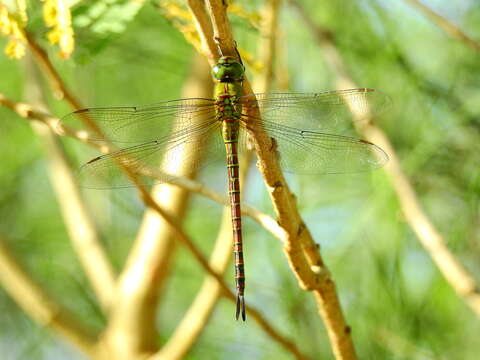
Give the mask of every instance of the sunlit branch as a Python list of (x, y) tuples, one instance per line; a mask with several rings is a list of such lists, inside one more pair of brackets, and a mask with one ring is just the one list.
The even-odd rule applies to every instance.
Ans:
[(198, 49), (201, 54), (207, 57), (209, 64), (213, 64), (216, 58), (218, 58), (218, 47), (214, 37), (212, 25), (205, 4), (205, 0), (188, 0), (187, 3), (190, 10), (192, 14), (195, 25), (201, 41), (201, 49)]
[[(355, 351), (351, 340), (350, 329), (346, 323), (341, 310), (334, 284), (319, 252), (319, 248), (315, 243), (299, 214), (295, 197), (290, 191), (279, 166), (276, 154), (273, 148), (261, 145), (266, 142), (258, 139), (265, 139), (269, 136), (258, 131), (252, 137), (256, 152), (259, 160), (257, 166), (262, 174), (280, 225), (285, 232), (284, 251), (290, 266), (300, 285), (304, 289), (313, 291), (329, 334), (333, 352), (338, 359), (356, 359)], [(236, 47), (227, 18), (225, 9), (226, 3), (218, 0), (211, 0), (206, 2), (212, 19), (214, 32), (223, 55), (237, 56)], [(245, 94), (252, 94), (252, 89), (246, 78), (243, 84)], [(248, 115), (259, 116), (254, 107), (247, 109)]]
[(66, 309), (42, 290), (41, 286), (34, 281), (23, 267), (18, 262), (5, 245), (5, 240), (0, 237), (0, 282), (6, 291), (25, 312), (41, 326), (50, 328), (63, 336), (83, 352), (89, 356), (93, 356), (95, 352), (95, 345), (96, 337), (92, 330), (88, 329)]
[(226, 1), (218, 0), (206, 0), (206, 6), (208, 10), (213, 30), (213, 36), (217, 43), (220, 50), (220, 55), (225, 56), (231, 56), (236, 57), (237, 55), (236, 45), (227, 15), (226, 11), (228, 4)]
[[(364, 123), (364, 126), (359, 126), (360, 122), (356, 122), (357, 128), (367, 139), (383, 148), (390, 157), (388, 164), (384, 168), (392, 183), (407, 221), (416, 234), (419, 240), (430, 255), (450, 285), (456, 292), (471, 308), (480, 317), (480, 296), (479, 287), (474, 278), (461, 264), (446, 246), (445, 240), (432, 223), (422, 208), (415, 190), (401, 167), (398, 157), (386, 134), (379, 128), (372, 123)], [(331, 36), (327, 36), (329, 31), (314, 23), (296, 0), (290, 0), (291, 4), (296, 8), (321, 48), (328, 66), (338, 75), (338, 88), (352, 88), (357, 86), (348, 75), (340, 54), (336, 48)]]

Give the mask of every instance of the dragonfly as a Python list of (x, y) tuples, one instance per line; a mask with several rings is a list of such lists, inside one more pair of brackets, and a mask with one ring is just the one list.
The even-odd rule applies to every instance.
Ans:
[[(80, 167), (78, 176), (83, 187), (92, 188), (113, 188), (134, 186), (123, 173), (125, 165), (145, 184), (170, 181), (168, 174), (152, 178), (150, 169), (158, 167), (160, 162), (173, 165), (185, 159), (178, 156), (178, 148), (187, 144), (193, 152), (205, 152), (206, 163), (213, 159), (223, 158), (227, 168), (228, 190), (233, 235), (236, 297), (235, 317), (245, 319), (245, 276), (240, 197), (239, 155), (250, 149), (252, 136), (256, 137), (261, 146), (274, 146), (280, 165), (284, 171), (300, 174), (322, 174), (363, 172), (378, 168), (387, 162), (388, 156), (381, 148), (371, 142), (342, 134), (351, 127), (351, 119), (359, 121), (378, 114), (389, 104), (388, 96), (372, 89), (363, 88), (315, 93), (277, 93), (243, 94), (242, 87), (246, 70), (241, 62), (232, 57), (222, 56), (212, 68), (212, 77), (215, 84), (213, 98), (193, 98), (172, 100), (148, 105), (89, 108), (76, 111), (62, 118), (60, 123), (78, 129), (85, 129), (85, 118), (94, 123), (94, 129), (90, 137), (95, 140), (112, 142), (117, 147), (109, 153), (94, 158)], [(204, 166), (200, 161), (194, 160), (193, 168)]]

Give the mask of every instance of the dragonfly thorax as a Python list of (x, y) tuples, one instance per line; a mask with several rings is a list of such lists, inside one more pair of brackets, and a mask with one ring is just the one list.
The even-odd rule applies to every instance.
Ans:
[(222, 56), (218, 61), (212, 68), (212, 75), (215, 80), (221, 82), (241, 82), (244, 77), (244, 68), (242, 64), (233, 57)]

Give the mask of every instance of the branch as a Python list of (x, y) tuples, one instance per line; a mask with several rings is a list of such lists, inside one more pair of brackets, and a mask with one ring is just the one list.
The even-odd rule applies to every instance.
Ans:
[(220, 0), (206, 0), (206, 3), (213, 30), (213, 35), (222, 56), (228, 56), (237, 57), (238, 53), (237, 54), (236, 44), (231, 30), (226, 11), (228, 5), (226, 1)]
[[(99, 238), (93, 221), (89, 215), (85, 205), (81, 198), (79, 189), (68, 163), (67, 157), (58, 138), (48, 126), (39, 122), (31, 122), (32, 127), (44, 145), (49, 165), (50, 180), (53, 186), (72, 244), (89, 281), (103, 309), (108, 310), (114, 289), (115, 280), (114, 271)], [(42, 108), (46, 107), (42, 94), (38, 70), (29, 56), (26, 63), (27, 81), (25, 87), (27, 97)]]
[[(180, 359), (185, 356), (196, 341), (205, 327), (221, 294), (221, 287), (213, 278), (207, 277), (204, 281), (201, 288), (189, 309), (169, 340), (157, 355), (158, 359), (166, 358), (173, 359)], [(232, 251), (232, 243), (231, 218), (228, 200), (224, 198), (222, 201), (226, 206), (222, 219), (222, 223), (210, 261), (211, 267), (222, 274), (225, 271), (229, 261)], [(208, 49), (209, 45), (205, 43), (209, 37), (211, 41), (214, 35), (209, 32), (211, 26), (205, 8), (200, 7), (201, 2), (195, 1), (189, 1), (189, 6), (193, 14), (197, 14), (197, 28), (200, 32), (203, 26), (208, 33), (199, 32), (202, 40), (202, 48)], [(260, 92), (266, 92), (271, 82), (271, 70), (273, 62), (273, 51), (269, 51), (272, 47), (270, 43), (274, 43), (274, 36), (268, 36), (268, 30), (273, 31), (269, 22), (266, 27), (267, 29), (265, 36), (267, 40), (265, 45), (268, 50), (264, 52), (265, 66), (264, 75), (262, 79), (264, 89)], [(246, 177), (246, 173), (248, 172), (250, 159), (240, 159), (241, 163), (240, 170), (240, 183), (243, 188)], [(276, 10), (278, 9), (268, 9), (275, 13), (271, 15), (276, 18)], [(274, 4), (279, 2), (277, 0), (273, 0)]]
[[(442, 236), (431, 222), (423, 210), (413, 187), (402, 169), (395, 151), (386, 134), (379, 128), (372, 123), (368, 123), (363, 126), (359, 126), (361, 122), (356, 122), (357, 129), (370, 141), (377, 144), (389, 154), (390, 160), (384, 169), (392, 182), (403, 212), (408, 223), (447, 281), (455, 291), (471, 308), (480, 317), (480, 292), (475, 280), (448, 249)], [(331, 38), (329, 31), (313, 23), (304, 10), (296, 0), (288, 0), (295, 7), (314, 36), (318, 44), (322, 49), (328, 65), (338, 75), (338, 88), (350, 88), (357, 87), (348, 75), (342, 59)]]
[[(201, 290), (184, 318), (175, 331), (173, 335), (161, 351), (151, 358), (151, 360), (170, 359), (179, 359), (183, 358), (199, 335), (201, 331), (206, 324), (217, 299), (222, 294), (234, 303), (236, 300), (234, 293), (228, 289), (224, 281), (220, 281), (209, 272), (210, 277), (206, 279), (202, 286)], [(210, 262), (212, 269), (224, 271), (231, 253), (231, 222), (230, 215), (227, 210), (224, 214), (222, 222), (223, 225), (218, 237), (229, 238), (230, 241), (217, 241)], [(260, 312), (247, 304), (246, 309), (248, 316), (255, 320), (264, 331), (288, 351), (292, 353), (296, 359), (307, 359), (307, 356), (300, 352), (295, 344), (275, 330), (263, 316)]]
[(92, 356), (95, 354), (95, 338), (92, 331), (86, 328), (69, 312), (42, 290), (41, 286), (35, 282), (18, 262), (5, 245), (5, 240), (0, 237), (0, 282), (8, 293), (25, 312), (41, 326), (49, 327), (63, 336), (87, 355)]
[[(280, 225), (285, 233), (284, 251), (292, 270), (299, 281), (300, 287), (314, 292), (318, 307), (328, 330), (334, 354), (340, 359), (355, 359), (356, 357), (350, 334), (350, 328), (346, 325), (339, 303), (334, 284), (319, 252), (319, 248), (301, 218), (296, 205), (295, 196), (291, 193), (280, 169), (273, 146), (266, 146), (268, 135), (259, 133), (252, 134), (258, 159), (257, 166), (262, 174)], [(219, 39), (219, 46), (223, 55), (236, 56), (235, 44), (225, 12), (225, 3), (219, 0), (208, 0), (207, 5), (211, 16), (215, 36)], [(252, 89), (246, 78), (243, 84), (245, 94), (252, 94)], [(255, 108), (249, 108), (250, 115), (260, 117)]]
[(206, 57), (210, 65), (211, 65), (219, 58), (218, 47), (215, 41), (212, 25), (210, 20), (209, 15), (206, 10), (204, 0), (187, 0), (187, 4), (190, 11), (192, 13), (194, 22), (201, 41), (201, 48), (197, 49), (200, 53)]
[(452, 37), (462, 42), (467, 46), (476, 51), (480, 51), (480, 44), (472, 39), (467, 35), (459, 28), (453, 24), (445, 18), (435, 12), (422, 2), (418, 0), (404, 0), (409, 3), (414, 7), (418, 9), (421, 13), (427, 17), (441, 29), (446, 33)]

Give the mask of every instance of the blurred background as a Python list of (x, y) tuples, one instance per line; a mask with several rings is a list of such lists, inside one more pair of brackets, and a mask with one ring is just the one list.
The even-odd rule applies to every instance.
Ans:
[[(427, 216), (442, 234), (450, 251), (478, 281), (480, 268), (480, 53), (446, 33), (408, 1), (364, 0), (320, 1), (300, 0), (312, 20), (329, 31), (351, 77), (359, 87), (375, 88), (389, 95), (393, 103), (375, 122), (387, 134)], [(301, 214), (317, 243), (332, 274), (360, 359), (477, 359), (480, 352), (480, 319), (448, 284), (407, 223), (390, 180), (382, 169), (362, 174), (286, 177), (298, 201)], [(28, 2), (28, 29), (50, 57), (63, 79), (85, 106), (139, 105), (180, 98), (187, 78), (195, 73), (195, 51), (178, 28), (186, 20), (171, 16), (171, 2), (112, 1), (70, 2), (76, 49), (68, 60), (58, 56), (59, 48), (48, 43), (40, 2)], [(0, 231), (9, 247), (39, 284), (92, 328), (101, 331), (106, 320), (71, 245), (49, 175), (45, 149), (29, 122), (0, 106), (0, 146), (2, 153), (0, 171)], [(248, 303), (259, 309), (272, 324), (291, 338), (305, 354), (316, 359), (332, 359), (328, 338), (312, 296), (299, 288), (283, 253), (281, 243), (259, 225), (245, 217), (244, 229)], [(298, 13), (285, 0), (280, 11), (272, 91), (315, 92), (335, 89), (336, 74), (327, 66), (322, 50)], [(232, 303), (221, 299), (201, 337), (185, 359), (289, 359), (293, 356), (264, 334), (251, 318), (245, 324), (234, 321)], [(121, 271), (145, 210), (134, 189), (101, 191), (87, 190), (82, 191), (116, 272)], [(0, 352), (4, 359), (82, 359), (84, 355), (58, 336), (31, 320), (0, 286)], [(157, 313), (159, 343), (163, 343), (174, 330), (199, 288), (205, 274), (183, 247), (179, 247)], [(232, 1), (230, 19), (250, 79), (254, 81), (262, 65), (258, 57), (259, 27), (264, 1)], [(211, 253), (223, 209), (219, 204), (193, 194), (185, 218), (184, 229), (205, 254)], [(424, 4), (480, 42), (480, 4), (474, 0), (441, 1), (423, 0)], [(2, 54), (0, 58), (0, 92), (12, 100), (28, 102), (28, 57), (17, 60)], [(244, 187), (244, 201), (272, 215), (271, 205), (260, 176), (253, 163)], [(74, 168), (95, 153), (72, 139), (63, 141)], [(199, 179), (223, 194), (226, 190), (225, 168), (215, 167)], [(42, 85), (50, 113), (58, 118), (72, 111), (68, 105), (54, 97), (47, 84)], [(233, 289), (233, 266), (228, 267), (225, 279)], [(0, 48), (7, 46), (8, 35), (0, 38)]]

